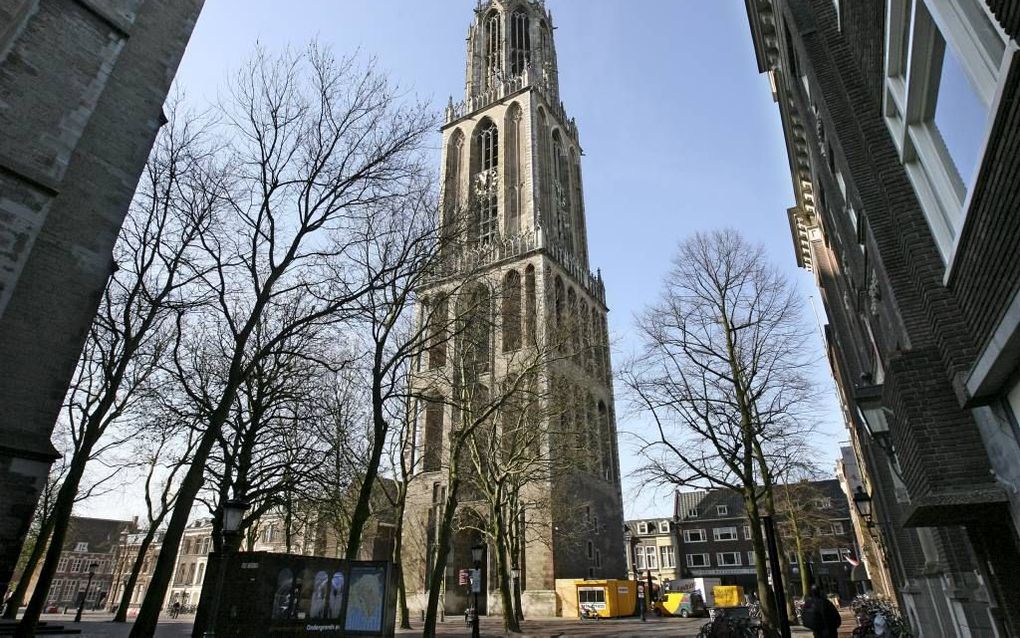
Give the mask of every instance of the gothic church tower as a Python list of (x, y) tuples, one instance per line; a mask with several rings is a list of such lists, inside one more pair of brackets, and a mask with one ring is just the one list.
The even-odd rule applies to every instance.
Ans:
[[(509, 359), (558, 340), (566, 356), (554, 357), (539, 374), (544, 394), (569, 407), (553, 418), (545, 443), (550, 456), (576, 457), (576, 469), (528, 489), (543, 491), (544, 511), (525, 511), (525, 544), (513, 560), (521, 570), (521, 597), (526, 614), (553, 615), (557, 612), (556, 578), (623, 578), (626, 570), (619, 469), (603, 281), (589, 269), (578, 130), (560, 102), (552, 19), (541, 0), (480, 0), (468, 35), (465, 100), (447, 106), (442, 133), (442, 206), (444, 226), (466, 218), (465, 249), (474, 272), (502, 297), (490, 304), (493, 328), (485, 333), (483, 373), (494, 388)], [(451, 428), (457, 427), (457, 412), (440, 400), (415, 411), (414, 477), (409, 485), (401, 560), (412, 614), (425, 607), (428, 569), (438, 552), (435, 529), (445, 499)], [(470, 548), (480, 538), (461, 530), (450, 543), (443, 599), (448, 614), (462, 613), (467, 601), (466, 587), (458, 584), (458, 571), (470, 567)], [(450, 392), (426, 379), (428, 371), (448, 367), (458, 355), (456, 338), (430, 349), (416, 366), (412, 385), (432, 384), (428, 392)], [(454, 267), (421, 292), (420, 316), (430, 304), (443, 304), (443, 315), (456, 303), (445, 299), (459, 272)], [(499, 613), (491, 556), (483, 567), (485, 600), (481, 612)], [(471, 507), (470, 495), (464, 495), (457, 508)]]

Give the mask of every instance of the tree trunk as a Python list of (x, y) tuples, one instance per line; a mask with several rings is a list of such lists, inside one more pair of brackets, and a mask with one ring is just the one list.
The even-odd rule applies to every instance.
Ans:
[[(743, 489), (743, 496), (748, 515), (748, 519), (751, 527), (752, 545), (756, 556), (767, 556), (767, 550), (761, 527), (761, 517), (757, 501), (755, 497), (755, 488), (753, 487)], [(769, 627), (776, 627), (775, 609), (774, 598), (768, 583), (768, 577), (764, 560), (756, 560), (756, 579), (763, 620)]]
[(495, 554), (496, 559), (495, 563), (503, 613), (505, 631), (519, 633), (520, 629), (514, 606), (514, 598), (512, 590), (512, 580), (509, 576), (511, 567), (508, 563), (510, 556), (510, 548), (508, 544), (508, 532), (505, 513), (502, 509), (497, 507), (493, 513), (494, 524), (493, 535)]
[[(373, 374), (372, 390), (373, 418), (373, 435), (372, 448), (359, 494), (357, 503), (351, 518), (347, 547), (345, 556), (347, 560), (355, 560), (360, 549), (363, 531), (371, 512), (371, 497), (386, 440), (386, 433), (388, 429), (381, 393), (381, 379), (377, 374)], [(377, 347), (375, 364), (378, 371), (380, 353)]]
[(153, 521), (142, 540), (139, 550), (134, 560), (127, 580), (125, 584), (123, 593), (116, 613), (113, 622), (121, 623), (126, 622), (127, 614), (134, 589), (148, 550), (155, 536), (157, 529), (157, 523)]
[(94, 440), (90, 438), (83, 438), (81, 446), (72, 456), (68, 472), (59, 490), (52, 515), (53, 525), (51, 537), (34, 591), (16, 631), (16, 636), (26, 638), (34, 636), (37, 624), (46, 602), (51, 584), (56, 571), (67, 533), (70, 519), (80, 483), (88, 459), (92, 451)]
[(52, 514), (42, 523), (38, 537), (25, 565), (17, 585), (9, 599), (2, 619), (15, 620), (19, 609), (22, 604), (30, 582), (34, 573), (45, 550), (53, 529), (54, 518)]
[(229, 408), (232, 398), (221, 403), (221, 410), (214, 414), (214, 418), (200, 440), (190, 467), (182, 482), (178, 496), (144, 600), (130, 634), (130, 638), (150, 638), (154, 635), (165, 596), (173, 575), (174, 567), (184, 532), (195, 500), (204, 482), (205, 466), (216, 439), (216, 434), (225, 421), (225, 408)]
[(402, 548), (403, 523), (406, 499), (406, 479), (398, 489), (398, 501), (396, 509), (396, 523), (393, 560), (397, 567), (398, 607), (401, 629), (411, 629), (406, 593), (406, 586), (401, 562)]
[(440, 591), (444, 581), (448, 551), (451, 541), (454, 516), (458, 502), (457, 497), (457, 490), (459, 486), (459, 479), (454, 472), (450, 478), (447, 490), (447, 497), (436, 541), (435, 562), (428, 579), (429, 588), (423, 638), (435, 638)]

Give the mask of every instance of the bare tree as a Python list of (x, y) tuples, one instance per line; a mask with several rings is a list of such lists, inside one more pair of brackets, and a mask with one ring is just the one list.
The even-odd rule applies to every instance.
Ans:
[[(729, 488), (741, 494), (747, 511), (756, 556), (766, 556), (760, 517), (775, 509), (768, 495), (774, 482), (770, 459), (793, 442), (799, 442), (811, 426), (802, 416), (809, 411), (812, 387), (806, 375), (810, 362), (804, 346), (807, 333), (800, 316), (801, 303), (789, 281), (769, 263), (762, 247), (749, 244), (735, 231), (727, 230), (695, 235), (681, 244), (659, 301), (641, 315), (638, 327), (644, 343), (639, 357), (629, 365), (624, 377), (635, 411), (652, 420), (654, 436), (640, 436), (642, 452), (649, 461), (644, 471), (655, 481), (678, 486)], [(756, 561), (758, 589), (767, 622), (775, 627), (774, 607), (764, 561)]]
[(203, 416), (203, 431), (183, 483), (146, 596), (131, 636), (153, 635), (189, 513), (204, 483), (206, 462), (234, 412), (238, 393), (260, 364), (312, 331), (351, 318), (361, 297), (388, 283), (389, 272), (376, 273), (366, 280), (358, 261), (379, 215), (390, 208), (385, 204), (417, 195), (423, 172), (420, 150), (434, 120), (422, 105), (405, 106), (398, 91), (372, 65), (362, 66), (353, 58), (337, 58), (315, 43), (302, 53), (288, 52), (274, 57), (259, 51), (233, 81), (230, 100), (221, 108), (228, 138), (220, 155), (225, 177), (215, 186), (226, 207), (216, 226), (202, 236), (204, 257), (213, 268), (202, 284), (212, 302), (186, 325), (187, 340), (178, 342), (174, 357), (185, 392)]
[(192, 268), (191, 253), (201, 232), (208, 225), (211, 204), (195, 186), (207, 151), (201, 122), (170, 108), (170, 121), (161, 131), (146, 166), (143, 178), (114, 250), (115, 268), (102, 297), (69, 390), (64, 413), (70, 435), (68, 470), (55, 501), (51, 539), (36, 586), (17, 631), (22, 635), (33, 635), (61, 554), (73, 506), (88, 463), (128, 440), (131, 433), (117, 431), (117, 425), (130, 418), (133, 407), (145, 396), (151, 376), (158, 370), (172, 334), (174, 314), (184, 305), (183, 291), (198, 274)]

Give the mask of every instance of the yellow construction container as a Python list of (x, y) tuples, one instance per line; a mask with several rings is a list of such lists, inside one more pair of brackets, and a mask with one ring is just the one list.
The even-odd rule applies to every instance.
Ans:
[(581, 615), (581, 608), (588, 607), (595, 609), (600, 616), (608, 618), (635, 615), (637, 608), (637, 582), (632, 580), (610, 580), (576, 580), (576, 599), (578, 607), (578, 615)]
[(716, 607), (737, 607), (743, 605), (744, 599), (744, 592), (742, 586), (726, 585), (718, 585), (713, 587), (713, 593), (714, 603)]

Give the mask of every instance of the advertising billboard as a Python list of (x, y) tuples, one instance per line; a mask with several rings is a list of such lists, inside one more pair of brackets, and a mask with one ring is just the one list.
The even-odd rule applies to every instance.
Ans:
[(215, 632), (217, 636), (294, 636), (312, 634), (318, 636), (393, 636), (396, 604), (395, 572), (392, 563), (384, 561), (349, 561), (331, 558), (262, 552), (241, 552), (229, 556), (218, 605), (214, 604), (219, 561), (216, 555), (211, 555), (193, 634), (200, 637), (205, 631), (208, 617), (216, 613)]

